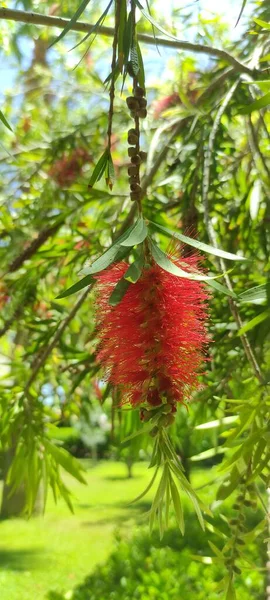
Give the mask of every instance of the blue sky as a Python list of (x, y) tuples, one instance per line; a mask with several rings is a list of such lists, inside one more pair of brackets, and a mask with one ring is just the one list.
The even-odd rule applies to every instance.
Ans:
[[(160, 8), (160, 12), (166, 20), (169, 28), (171, 21), (170, 15), (173, 9), (188, 9), (194, 12), (194, 21), (196, 21), (196, 14), (200, 12), (204, 18), (211, 18), (215, 14), (224, 15), (225, 20), (229, 26), (229, 34), (232, 39), (240, 36), (244, 25), (246, 16), (249, 14), (253, 3), (249, 0), (245, 8), (244, 15), (236, 28), (234, 27), (241, 8), (242, 0), (226, 0), (226, 2), (217, 2), (217, 0), (156, 0), (156, 5)], [(0, 53), (0, 104), (6, 89), (12, 88), (17, 72), (17, 68), (10, 59), (1, 60), (1, 50)], [(155, 64), (156, 75), (159, 77), (165, 67), (169, 53), (162, 48), (159, 55), (155, 57), (152, 51), (148, 52), (147, 62), (149, 62), (147, 70), (150, 74), (154, 62)], [(32, 44), (30, 40), (20, 42), (24, 55), (23, 68), (26, 68), (29, 63), (29, 58), (32, 52)], [(195, 28), (184, 33), (180, 31), (179, 38), (191, 41), (194, 34)], [(206, 59), (201, 57), (200, 61), (204, 62)], [(157, 49), (154, 49), (155, 54)]]

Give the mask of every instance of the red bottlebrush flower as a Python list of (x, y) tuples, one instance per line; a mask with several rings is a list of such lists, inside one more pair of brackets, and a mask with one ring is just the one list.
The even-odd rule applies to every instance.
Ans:
[(84, 148), (76, 148), (70, 155), (64, 154), (61, 159), (57, 160), (52, 166), (49, 171), (49, 174), (56, 183), (61, 187), (67, 187), (71, 186), (76, 179), (82, 174), (82, 168), (87, 162), (91, 162), (92, 158)]
[(153, 105), (154, 110), (153, 114), (154, 118), (158, 118), (162, 112), (181, 103), (181, 100), (178, 93), (174, 92), (174, 93), (168, 96), (166, 96), (158, 100), (154, 101), (152, 107)]
[[(208, 339), (205, 328), (207, 312), (206, 300), (208, 296), (202, 283), (173, 275), (154, 264), (144, 269), (141, 277), (135, 284), (131, 284), (121, 302), (115, 306), (111, 306), (108, 301), (111, 293), (118, 281), (122, 278), (128, 267), (124, 261), (110, 267), (96, 276), (97, 282), (97, 317), (100, 342), (97, 358), (105, 370), (105, 376), (114, 385), (121, 388), (123, 402), (129, 402), (133, 405), (143, 404), (154, 407), (162, 403), (171, 405), (171, 411), (174, 412), (176, 402), (186, 402), (192, 391), (198, 387), (197, 372), (204, 357), (203, 348)], [(179, 258), (173, 261), (187, 271), (197, 269), (198, 258), (195, 254), (183, 259)]]

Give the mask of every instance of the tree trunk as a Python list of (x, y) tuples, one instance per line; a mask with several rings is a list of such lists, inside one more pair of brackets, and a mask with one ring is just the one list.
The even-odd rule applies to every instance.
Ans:
[(126, 459), (126, 463), (128, 471), (128, 478), (132, 478), (133, 476), (132, 468), (133, 466), (133, 459), (129, 457)]

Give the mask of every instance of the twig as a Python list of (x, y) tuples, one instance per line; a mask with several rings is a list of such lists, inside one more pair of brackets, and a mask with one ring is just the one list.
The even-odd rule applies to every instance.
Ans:
[(114, 110), (115, 85), (116, 75), (115, 71), (117, 63), (117, 53), (118, 35), (120, 15), (120, 11), (121, 7), (120, 0), (116, 0), (115, 9), (115, 24), (113, 40), (112, 49), (111, 75), (111, 83), (109, 93), (109, 100), (110, 98), (108, 117), (108, 127), (107, 131), (108, 143), (108, 149), (110, 153), (111, 148), (112, 126)]
[(93, 285), (87, 287), (85, 291), (83, 292), (71, 311), (61, 324), (55, 333), (51, 341), (48, 346), (46, 346), (44, 351), (33, 366), (32, 374), (26, 384), (25, 389), (26, 395), (32, 384), (35, 380), (41, 368), (42, 368), (51, 352), (58, 342), (66, 328), (74, 317), (80, 308), (93, 286)]
[(270, 181), (270, 170), (268, 166), (264, 156), (260, 149), (256, 131), (255, 129), (250, 114), (248, 117), (248, 125), (250, 133), (250, 140), (253, 152), (260, 160), (266, 176), (269, 181)]
[[(209, 138), (208, 147), (205, 156), (205, 162), (203, 182), (202, 198), (204, 209), (204, 214), (206, 227), (211, 244), (215, 247), (218, 247), (216, 235), (210, 218), (208, 196), (210, 185), (210, 173), (215, 139), (221, 119), (239, 83), (239, 78), (230, 88), (221, 105), (216, 115), (211, 133)], [(260, 368), (253, 350), (246, 334), (242, 334), (240, 337), (247, 358), (252, 367), (253, 371), (260, 384), (264, 385), (264, 379)], [(234, 319), (239, 329), (242, 327), (242, 321), (236, 304), (233, 298), (229, 298), (229, 306)], [(226, 270), (226, 266), (223, 259), (219, 258), (218, 260), (227, 288), (233, 293), (233, 289), (230, 278)]]
[[(243, 63), (226, 51), (221, 49), (199, 44), (195, 44), (188, 42), (155, 37), (144, 34), (138, 34), (138, 40), (147, 44), (168, 47), (175, 49), (179, 49), (197, 53), (204, 54), (218, 58), (233, 66), (239, 73), (245, 73), (249, 75), (253, 78), (260, 73), (260, 71), (249, 67)], [(4, 8), (0, 8), (0, 19), (10, 20), (14, 21), (64, 29), (70, 21), (60, 17), (48, 16), (37, 13), (8, 9)], [(86, 32), (93, 30), (93, 25), (84, 22), (76, 22), (70, 29), (71, 31)], [(109, 37), (114, 37), (114, 29), (105, 26), (101, 26), (96, 29), (96, 33)]]
[(34, 239), (26, 249), (17, 257), (13, 261), (9, 266), (7, 272), (10, 273), (17, 271), (24, 263), (25, 261), (30, 259), (37, 251), (47, 240), (50, 237), (55, 234), (60, 227), (63, 223), (63, 221), (58, 223), (41, 231), (36, 239)]

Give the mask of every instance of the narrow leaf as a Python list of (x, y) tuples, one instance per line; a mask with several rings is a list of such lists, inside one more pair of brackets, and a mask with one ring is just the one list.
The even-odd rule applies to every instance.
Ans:
[(266, 29), (270, 30), (270, 23), (263, 20), (257, 18), (253, 18), (254, 22), (265, 29)]
[(184, 535), (185, 529), (184, 518), (180, 495), (176, 485), (171, 475), (170, 477), (170, 487), (176, 518), (177, 522), (182, 535)]
[(128, 237), (123, 241), (121, 243), (122, 246), (133, 246), (143, 242), (147, 236), (148, 230), (144, 220), (143, 217), (140, 216), (135, 224), (135, 225), (132, 231)]
[(239, 418), (236, 414), (235, 416), (231, 416), (220, 418), (222, 419), (218, 419), (205, 423), (196, 426), (195, 429), (199, 430), (204, 429), (209, 429), (219, 427), (223, 425), (230, 424)]
[(118, 305), (126, 293), (131, 283), (128, 281), (123, 277), (118, 282), (115, 287), (109, 298), (109, 305), (114, 306)]
[(128, 504), (132, 504), (140, 500), (146, 495), (153, 485), (157, 475), (159, 468), (159, 464), (156, 469), (152, 478), (147, 486), (143, 492), (133, 500)]
[(13, 131), (11, 127), (5, 117), (1, 110), (0, 111), (0, 119), (5, 126), (11, 131)]
[(179, 233), (171, 230), (165, 227), (151, 221), (148, 222), (156, 229), (162, 231), (166, 235), (177, 239), (190, 246), (194, 247), (203, 252), (209, 253), (222, 258), (230, 260), (239, 261), (243, 261), (248, 260), (241, 256), (236, 255), (210, 245), (204, 243)]
[(47, 451), (55, 458), (56, 462), (60, 465), (69, 473), (80, 482), (85, 484), (87, 483), (81, 473), (84, 470), (80, 462), (71, 455), (63, 448), (58, 447), (47, 439), (44, 439), (43, 442)]
[(139, 84), (144, 90), (145, 86), (145, 74), (143, 60), (139, 43), (137, 41), (137, 52), (139, 68), (138, 76), (137, 76)]
[(214, 277), (210, 277), (202, 275), (195, 273), (190, 273), (185, 271), (180, 268), (167, 257), (168, 256), (151, 241), (152, 254), (155, 261), (161, 268), (174, 275), (180, 277), (192, 280), (202, 281), (206, 281), (216, 278)]
[(244, 334), (252, 329), (262, 322), (269, 318), (270, 316), (270, 309), (261, 313), (255, 317), (250, 321), (247, 323), (242, 327), (241, 327), (237, 333), (238, 337)]
[(104, 253), (89, 266), (84, 267), (81, 272), (81, 274), (86, 275), (90, 275), (95, 274), (105, 269), (117, 259), (121, 248), (121, 242), (125, 240), (129, 235), (134, 228), (134, 225), (133, 225), (125, 231)]
[(56, 44), (61, 39), (64, 37), (77, 21), (86, 8), (90, 1), (91, 0), (83, 0), (79, 7), (65, 27), (57, 38), (50, 44), (49, 48)]
[(80, 281), (73, 285), (69, 288), (56, 297), (56, 299), (62, 299), (71, 295), (79, 291), (85, 287), (92, 284), (95, 281), (91, 275), (87, 275), (87, 276), (80, 280)]
[(240, 302), (248, 302), (265, 301), (267, 298), (267, 288), (265, 284), (263, 284), (249, 289), (249, 290), (246, 291), (241, 293), (238, 298), (239, 298)]
[(236, 22), (235, 27), (237, 26), (240, 20), (244, 10), (247, 0), (243, 0), (240, 12)]
[(126, 272), (124, 276), (124, 279), (132, 283), (136, 283), (139, 279), (141, 275), (143, 266), (144, 264), (144, 257), (140, 257), (140, 258), (134, 261), (129, 267)]
[(238, 112), (240, 114), (249, 114), (256, 110), (259, 110), (269, 105), (270, 103), (270, 92), (268, 92), (268, 93), (259, 98), (258, 98), (253, 102), (250, 104), (239, 109)]
[(95, 183), (100, 180), (102, 176), (105, 171), (108, 161), (109, 157), (108, 154), (108, 150), (106, 149), (98, 161), (94, 169), (89, 182), (88, 187), (92, 188)]
[(218, 291), (235, 299), (237, 299), (238, 298), (236, 294), (225, 286), (214, 280), (207, 282), (207, 285)]

